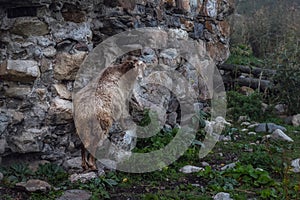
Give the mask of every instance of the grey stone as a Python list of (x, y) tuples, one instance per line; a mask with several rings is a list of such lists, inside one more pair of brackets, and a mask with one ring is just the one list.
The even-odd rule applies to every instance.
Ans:
[(32, 89), (31, 87), (27, 86), (15, 86), (13, 87), (9, 87), (5, 92), (5, 96), (13, 98), (24, 99), (26, 98), (29, 93), (30, 95), (30, 93)]
[(9, 123), (9, 119), (8, 117), (4, 112), (0, 111), (0, 134), (4, 132), (6, 129)]
[(248, 135), (256, 135), (258, 133), (254, 132), (248, 132)]
[(297, 127), (300, 126), (300, 114), (298, 114), (293, 116), (292, 117), (292, 122), (293, 126)]
[(167, 122), (165, 122), (173, 127), (175, 126), (177, 122), (177, 118), (178, 114), (175, 112), (171, 112), (173, 113), (169, 113), (167, 116)]
[(3, 180), (4, 176), (0, 171), (0, 182)]
[(51, 28), (53, 30), (51, 31), (56, 41), (62, 41), (66, 39), (72, 39), (76, 41), (84, 42), (88, 42), (91, 41), (92, 36), (92, 32), (90, 28), (90, 24), (85, 22), (79, 24), (71, 22), (66, 22), (68, 23), (60, 24), (53, 24)]
[(179, 170), (179, 171), (186, 174), (198, 172), (204, 170), (204, 168), (199, 167), (195, 166), (187, 165), (183, 167)]
[(277, 114), (282, 115), (280, 114), (285, 114), (287, 109), (287, 106), (284, 104), (278, 104), (274, 107)]
[(21, 133), (21, 135), (12, 136), (11, 139), (11, 143), (9, 146), (12, 152), (23, 153), (38, 152), (42, 151), (41, 142), (42, 138), (47, 134), (48, 130), (47, 128), (40, 129), (30, 128), (32, 129), (27, 129), (27, 130)]
[(0, 154), (3, 154), (4, 153), (7, 146), (7, 142), (6, 139), (0, 139)]
[(210, 166), (210, 164), (204, 161), (205, 162), (201, 162), (201, 165), (204, 167)]
[(52, 186), (48, 183), (44, 181), (36, 179), (31, 179), (26, 182), (21, 182), (16, 184), (17, 187), (20, 187), (25, 189), (26, 191), (31, 192), (35, 192), (40, 191), (45, 192), (51, 189)]
[(159, 57), (161, 58), (161, 63), (171, 67), (177, 67), (177, 61), (178, 61), (177, 59), (179, 55), (177, 51), (178, 50), (171, 48), (173, 49), (166, 49), (161, 52)]
[(69, 179), (71, 179), (69, 180), (73, 183), (79, 181), (82, 183), (86, 183), (86, 182), (91, 180), (97, 178), (97, 174), (94, 172), (87, 172), (89, 173), (77, 174), (72, 174)]
[(9, 77), (9, 79), (10, 79), (21, 82), (23, 81), (27, 82), (28, 81), (32, 81), (36, 79), (36, 78), (40, 76), (40, 71), (37, 62), (32, 60), (13, 60), (9, 59), (7, 60), (1, 64), (0, 69), (0, 75), (4, 77)]
[(57, 53), (56, 49), (52, 46), (49, 47), (42, 50), (43, 55), (48, 58), (53, 58), (56, 54)]
[(281, 130), (280, 129), (276, 129), (271, 135), (271, 138), (285, 141), (289, 142), (293, 142), (295, 141), (288, 136)]
[(259, 123), (255, 130), (255, 132), (267, 132), (271, 133), (275, 131), (277, 129), (279, 129), (283, 131), (286, 131), (286, 128), (282, 126), (274, 124), (275, 123), (261, 123), (260, 125)]
[(225, 170), (234, 168), (236, 165), (236, 163), (231, 163), (229, 164), (228, 164), (222, 167), (221, 170), (224, 171)]
[(218, 193), (212, 198), (215, 200), (232, 200), (234, 199), (230, 198), (230, 194), (229, 193), (221, 192), (219, 193)]
[(69, 190), (65, 191), (63, 195), (60, 197), (55, 200), (88, 200), (90, 199), (92, 194), (89, 192), (82, 190), (74, 189), (76, 190)]
[(291, 166), (293, 167), (292, 171), (296, 173), (299, 173), (300, 171), (300, 159), (298, 159), (300, 158), (296, 159), (291, 162)]
[(81, 164), (82, 164), (82, 160), (81, 157), (77, 157), (67, 160), (63, 163), (63, 167), (67, 170), (72, 169), (82, 169)]

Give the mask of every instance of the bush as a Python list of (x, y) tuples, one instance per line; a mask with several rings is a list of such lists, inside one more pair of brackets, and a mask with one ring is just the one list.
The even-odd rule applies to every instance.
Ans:
[(261, 94), (260, 94), (256, 92), (248, 96), (239, 93), (235, 91), (229, 91), (227, 94), (227, 99), (229, 111), (229, 115), (233, 118), (232, 119), (236, 120), (241, 116), (247, 116), (252, 120), (256, 120), (261, 119), (262, 115), (261, 116), (262, 108), (261, 110), (262, 99)]

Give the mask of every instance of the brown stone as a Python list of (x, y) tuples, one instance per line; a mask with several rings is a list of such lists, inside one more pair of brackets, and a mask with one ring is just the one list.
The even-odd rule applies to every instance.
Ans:
[(71, 21), (77, 23), (81, 23), (85, 21), (86, 21), (86, 16), (84, 12), (82, 11), (70, 10), (68, 11), (62, 12), (62, 15), (66, 22), (67, 21)]
[(36, 179), (32, 179), (25, 182), (21, 182), (16, 184), (17, 187), (20, 187), (24, 189), (29, 192), (43, 191), (43, 192), (47, 191), (51, 189), (51, 185), (48, 183), (47, 182)]
[(210, 21), (206, 21), (205, 24), (205, 28), (211, 33), (213, 33), (213, 29), (212, 22)]
[(62, 84), (55, 84), (54, 87), (56, 90), (58, 94), (62, 99), (71, 100), (72, 98), (71, 92), (67, 90), (66, 86)]
[(230, 33), (230, 26), (228, 22), (226, 21), (220, 21), (218, 24), (219, 29), (221, 34), (225, 37), (229, 37)]
[(18, 18), (15, 23), (11, 31), (13, 33), (19, 35), (28, 37), (31, 36), (41, 36), (45, 35), (49, 33), (48, 25), (45, 23), (36, 18)]
[(177, 1), (177, 7), (180, 9), (185, 11), (186, 12), (190, 12), (191, 10), (190, 4), (190, 0), (180, 0), (182, 1)]
[(220, 63), (224, 62), (229, 56), (229, 47), (220, 42), (210, 42), (206, 44), (207, 49), (211, 57), (215, 62)]
[(244, 86), (240, 87), (242, 88), (239, 88), (238, 92), (244, 95), (248, 96), (254, 93), (255, 92), (252, 88)]
[(54, 69), (54, 77), (59, 80), (75, 80), (75, 77), (78, 70), (83, 61), (87, 54), (86, 52), (80, 52), (72, 55), (68, 53), (66, 53), (58, 54), (56, 58), (56, 63)]

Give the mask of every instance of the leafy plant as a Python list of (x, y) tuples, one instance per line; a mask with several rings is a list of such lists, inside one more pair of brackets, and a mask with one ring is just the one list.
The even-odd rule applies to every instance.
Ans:
[(39, 167), (37, 171), (36, 172), (36, 176), (41, 179), (45, 180), (54, 185), (60, 185), (64, 183), (68, 180), (68, 175), (66, 171), (60, 166), (52, 163), (47, 163), (43, 165), (39, 165)]
[(2, 168), (2, 172), (6, 178), (6, 181), (9, 183), (7, 184), (12, 183), (28, 181), (26, 180), (31, 177), (34, 174), (32, 170), (29, 169), (28, 165), (22, 163), (20, 164), (14, 164), (11, 166), (7, 168)]

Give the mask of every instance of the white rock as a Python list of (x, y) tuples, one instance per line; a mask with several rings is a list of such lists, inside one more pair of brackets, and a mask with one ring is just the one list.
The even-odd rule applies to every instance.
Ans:
[(205, 162), (201, 162), (201, 164), (203, 167), (210, 166), (210, 164), (204, 161)]
[(241, 132), (247, 132), (249, 130), (247, 129), (242, 129)]
[(294, 142), (295, 141), (288, 136), (281, 130), (280, 129), (276, 129), (271, 135), (271, 138), (276, 139), (282, 140), (290, 142)]
[(97, 174), (94, 172), (87, 172), (89, 173), (79, 174), (72, 174), (69, 179), (71, 179), (69, 180), (73, 183), (79, 181), (82, 183), (85, 183), (90, 180), (97, 178)]
[(300, 158), (296, 159), (291, 162), (291, 166), (293, 167), (292, 171), (296, 173), (299, 173), (300, 171)]
[(254, 124), (252, 124), (247, 127), (249, 129), (255, 128), (260, 124), (256, 123)]
[(213, 198), (215, 200), (232, 200), (234, 199), (230, 198), (230, 194), (229, 193), (219, 192), (221, 193), (217, 193)]
[(52, 46), (49, 47), (44, 49), (43, 48), (42, 53), (43, 53), (45, 57), (47, 57), (51, 58), (55, 56), (57, 52), (55, 48)]
[(248, 126), (252, 124), (249, 122), (243, 122), (242, 121), (241, 126)]
[(228, 164), (222, 167), (221, 170), (224, 171), (224, 170), (234, 168), (236, 165), (236, 163), (231, 163), (229, 164)]
[(254, 132), (248, 132), (248, 135), (256, 135), (258, 133)]
[(202, 171), (205, 169), (200, 167), (188, 165), (186, 166), (185, 166), (179, 170), (181, 172), (187, 174), (197, 172)]
[(298, 115), (294, 115), (292, 118), (292, 122), (293, 126), (298, 127), (296, 126), (300, 126), (300, 114), (296, 114)]

